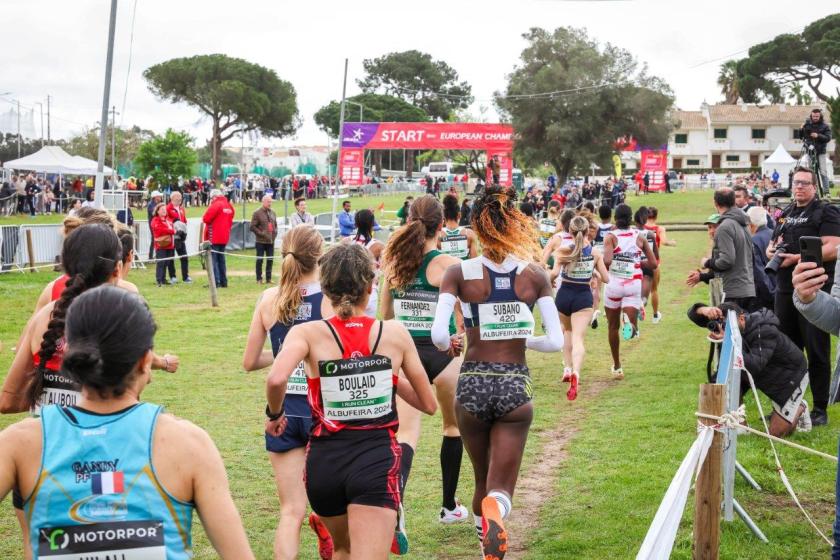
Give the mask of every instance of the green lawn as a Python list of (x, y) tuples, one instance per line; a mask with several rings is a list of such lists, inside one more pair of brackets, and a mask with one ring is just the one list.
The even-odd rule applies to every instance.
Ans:
[[(682, 280), (709, 244), (705, 232), (673, 232), (679, 246), (663, 248), (663, 323), (642, 323), (642, 339), (623, 346), (626, 381), (611, 381), (605, 327), (588, 331), (588, 351), (578, 400), (570, 404), (565, 398), (566, 385), (559, 382), (562, 365), (559, 355), (528, 354), (534, 380), (536, 414), (520, 477), (521, 492), (514, 497), (514, 526), (534, 525), (526, 534), (511, 529), (516, 558), (543, 559), (572, 558), (633, 558), (670, 481), (695, 436), (698, 385), (704, 381), (707, 349), (704, 332), (686, 320), (685, 311), (692, 302), (707, 299), (706, 289), (687, 289)], [(191, 263), (195, 285), (155, 288), (153, 270), (134, 270), (131, 276), (149, 302), (160, 326), (156, 342), (157, 351), (178, 353), (182, 367), (177, 374), (158, 374), (143, 396), (207, 429), (219, 447), (227, 465), (233, 493), (258, 559), (269, 559), (278, 504), (262, 438), (264, 374), (244, 374), (239, 364), (258, 287), (253, 281), (252, 260), (229, 258), (230, 289), (220, 291), (220, 308), (210, 309), (205, 279), (196, 260)], [(739, 441), (739, 460), (765, 489), (756, 493), (739, 479), (735, 485), (738, 498), (769, 537), (770, 545), (761, 544), (740, 521), (723, 526), (721, 558), (803, 559), (826, 557), (829, 553), (787, 496), (778, 478), (766, 440), (746, 436)], [(442, 527), (437, 521), (440, 493), (439, 470), (440, 421), (438, 416), (426, 420), (408, 489), (407, 502), (410, 558), (479, 558), (472, 523)], [(54, 272), (0, 274), (0, 372), (5, 372), (12, 359), (11, 350), (42, 286), (55, 276)], [(801, 499), (823, 529), (830, 532), (834, 501), (834, 464), (790, 449), (781, 449), (782, 463)], [(671, 195), (652, 195), (637, 199), (664, 209), (663, 222), (673, 215), (699, 222), (710, 212), (710, 193), (680, 193)], [(794, 436), (795, 441), (833, 454), (836, 450), (840, 408), (834, 407), (830, 426)], [(18, 532), (8, 499), (0, 507), (0, 558), (19, 558)], [(674, 551), (674, 558), (691, 558), (692, 495)], [(472, 493), (471, 468), (465, 454), (458, 496), (468, 504)], [(215, 558), (197, 519), (194, 533), (196, 558)], [(305, 530), (301, 558), (317, 559), (313, 538)], [(753, 426), (759, 423), (754, 403), (748, 398), (748, 416)], [(0, 428), (22, 417), (0, 417)]]

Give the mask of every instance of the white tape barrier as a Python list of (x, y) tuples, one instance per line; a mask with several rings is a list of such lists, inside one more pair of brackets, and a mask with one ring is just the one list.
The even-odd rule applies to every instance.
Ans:
[(708, 426), (703, 426), (671, 482), (639, 551), (636, 560), (669, 560), (691, 486), (692, 479), (696, 476), (704, 462), (713, 439), (714, 429)]

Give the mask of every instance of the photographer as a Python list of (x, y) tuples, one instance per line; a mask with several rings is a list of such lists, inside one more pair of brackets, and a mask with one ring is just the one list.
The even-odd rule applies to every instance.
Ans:
[(819, 160), (819, 165), (823, 181), (823, 184), (827, 191), (829, 184), (829, 161), (827, 155), (827, 145), (831, 140), (831, 131), (829, 126), (825, 121), (821, 109), (815, 108), (811, 112), (809, 117), (800, 129), (800, 137), (803, 142), (803, 146), (813, 145), (816, 156)]
[[(816, 175), (807, 169), (798, 168), (793, 175), (793, 203), (785, 209), (780, 217), (767, 253), (769, 259), (768, 272), (775, 267), (777, 284), (774, 308), (781, 324), (782, 331), (801, 349), (806, 349), (813, 398), (812, 421), (815, 426), (825, 425), (827, 421), (826, 407), (828, 403), (830, 376), (829, 360), (830, 352), (830, 335), (812, 324), (798, 311), (793, 298), (794, 286), (792, 280), (794, 268), (800, 261), (799, 238), (805, 236), (813, 236), (822, 238), (822, 258), (826, 275), (833, 278), (840, 239), (840, 210), (817, 197)], [(823, 286), (824, 291), (828, 291), (828, 286)]]
[[(811, 425), (807, 404), (803, 399), (809, 380), (807, 365), (804, 355), (779, 328), (779, 320), (770, 310), (762, 309), (748, 314), (735, 304), (724, 303), (719, 307), (712, 307), (697, 303), (689, 309), (688, 316), (694, 323), (711, 331), (710, 339), (723, 340), (726, 315), (730, 310), (735, 311), (742, 339), (742, 352), (745, 368), (752, 376), (756, 387), (772, 401), (773, 410), (769, 424), (770, 434), (780, 438), (796, 431), (809, 431)], [(744, 374), (741, 385), (742, 395), (749, 390), (749, 382)]]

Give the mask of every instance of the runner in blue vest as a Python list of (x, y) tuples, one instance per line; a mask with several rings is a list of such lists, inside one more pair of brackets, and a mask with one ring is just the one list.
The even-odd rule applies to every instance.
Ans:
[(461, 214), (457, 196), (449, 193), (443, 200), (444, 227), (439, 238), (438, 248), (444, 253), (463, 260), (476, 257), (478, 253), (478, 242), (475, 232), (470, 228), (459, 225)]
[(199, 510), (204, 528), (218, 555), (224, 559), (253, 559), (239, 515), (232, 500), (222, 459), (206, 432), (184, 420), (162, 412), (161, 406), (139, 402), (140, 395), (150, 380), (155, 322), (142, 298), (110, 285), (88, 290), (76, 298), (68, 310), (65, 328), (67, 346), (61, 367), (81, 385), (81, 397), (72, 407), (44, 406), (39, 419), (25, 419), (0, 433), (0, 500), (16, 486), (24, 498), (24, 508), (35, 558), (132, 558), (179, 560), (193, 557), (191, 537), (193, 510)]
[[(280, 350), (290, 329), (295, 325), (332, 316), (332, 308), (321, 292), (318, 263), (322, 253), (323, 239), (315, 228), (306, 225), (293, 228), (283, 237), (280, 255), (280, 270), (279, 285), (264, 291), (255, 309), (243, 358), (243, 367), (247, 372), (269, 367)], [(303, 479), (306, 451), (311, 429), (311, 412), (307, 399), (307, 385), (305, 369), (302, 362), (289, 379), (284, 405), (289, 425), (280, 437), (265, 434), (266, 446), (273, 469), (281, 507), (274, 543), (274, 558), (291, 559), (298, 557), (301, 524), (306, 512), (307, 500)], [(309, 516), (309, 523), (318, 538), (321, 558), (329, 558), (333, 550), (333, 543), (328, 531), (315, 513)], [(266, 334), (271, 340), (271, 351), (264, 349)]]

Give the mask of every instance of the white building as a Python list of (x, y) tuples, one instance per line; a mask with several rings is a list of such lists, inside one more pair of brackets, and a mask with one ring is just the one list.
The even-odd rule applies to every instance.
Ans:
[[(799, 130), (811, 112), (813, 105), (797, 106), (778, 104), (761, 106), (749, 104), (728, 105), (724, 104), (708, 105), (704, 103), (699, 111), (675, 111), (675, 128), (668, 140), (669, 169), (687, 169), (730, 168), (734, 169), (757, 168), (781, 144), (793, 157), (798, 157), (802, 149), (802, 142), (799, 138)], [(827, 122), (830, 118), (826, 107), (821, 106)], [(833, 153), (835, 140), (828, 145), (829, 155)]]

